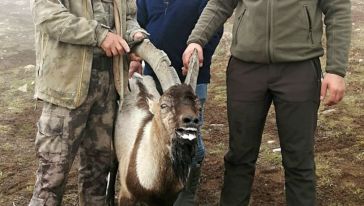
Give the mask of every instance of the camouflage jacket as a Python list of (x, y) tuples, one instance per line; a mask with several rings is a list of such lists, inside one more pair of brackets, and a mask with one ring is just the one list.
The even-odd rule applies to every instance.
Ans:
[[(135, 18), (136, 12), (135, 0), (79, 0), (75, 1), (69, 0), (31, 0), (31, 9), (35, 25), (36, 69), (36, 80), (35, 93), (34, 97), (54, 104), (72, 109), (81, 105), (85, 100), (88, 93), (92, 62), (94, 48), (102, 43), (108, 31), (100, 22), (95, 19), (94, 13), (104, 14), (105, 20), (108, 25), (115, 16), (115, 30), (128, 41), (132, 41), (132, 36), (138, 31), (142, 31), (139, 26)], [(125, 56), (114, 57), (116, 69), (114, 67), (116, 89), (122, 94), (122, 88), (125, 83), (123, 79), (127, 78), (126, 74), (128, 69)], [(95, 6), (95, 2), (99, 2), (100, 6)], [(105, 4), (109, 10), (105, 9)], [(116, 15), (110, 14), (115, 12)]]

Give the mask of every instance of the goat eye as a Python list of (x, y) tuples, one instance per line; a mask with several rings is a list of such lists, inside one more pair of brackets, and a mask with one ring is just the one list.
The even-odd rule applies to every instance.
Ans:
[(168, 105), (166, 104), (162, 104), (160, 105), (161, 109), (164, 109), (168, 107)]

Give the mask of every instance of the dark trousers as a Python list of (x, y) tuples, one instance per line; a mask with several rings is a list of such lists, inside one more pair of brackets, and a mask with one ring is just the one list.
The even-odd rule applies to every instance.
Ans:
[(220, 206), (237, 206), (248, 205), (255, 171), (255, 166), (259, 151), (263, 129), (268, 111), (272, 101), (274, 105), (285, 174), (285, 187), (287, 206), (312, 206), (316, 204), (314, 149), (314, 134), (317, 122), (317, 113), (320, 101), (321, 73), (319, 58), (299, 62), (268, 64), (247, 63), (232, 57), (227, 68), (227, 106), (229, 126), (229, 150), (225, 156), (225, 164), (224, 183), (222, 191)]

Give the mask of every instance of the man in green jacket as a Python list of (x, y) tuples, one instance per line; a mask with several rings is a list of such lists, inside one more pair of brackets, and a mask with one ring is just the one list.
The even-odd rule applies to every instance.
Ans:
[(136, 12), (135, 0), (85, 0), (81, 1), (63, 0), (31, 0), (31, 7), (35, 25), (36, 49), (36, 77), (35, 98), (39, 99), (44, 101), (42, 113), (38, 123), (38, 130), (35, 142), (39, 165), (33, 195), (29, 205), (34, 206), (46, 205), (50, 206), (61, 205), (66, 180), (76, 154), (78, 150), (80, 154), (79, 179), (79, 200), (81, 206), (98, 205), (106, 205), (106, 178), (113, 160), (112, 141), (114, 118), (116, 110), (117, 90), (121, 98), (125, 87), (128, 69), (128, 63), (126, 55), (130, 50), (127, 43), (136, 39), (143, 38), (146, 33), (139, 26), (135, 18)]
[[(333, 105), (339, 102), (343, 97), (345, 89), (344, 78), (348, 62), (348, 54), (351, 32), (351, 0), (283, 0), (279, 1), (271, 0), (210, 0), (188, 40), (188, 46), (183, 55), (184, 64), (186, 69), (193, 49), (199, 50), (200, 63), (202, 60), (202, 48), (208, 41), (214, 33), (232, 14), (235, 8), (235, 18), (233, 28), (233, 37), (231, 47), (231, 56), (227, 70), (227, 106), (229, 126), (229, 150), (225, 156), (225, 172), (220, 204), (224, 206), (248, 205), (263, 128), (268, 110), (272, 102), (275, 107), (277, 124), (282, 152), (283, 164), (285, 172), (285, 190), (287, 206), (311, 206), (316, 205), (314, 147), (314, 134), (317, 122), (317, 113), (320, 101), (326, 99), (325, 105)], [(322, 76), (319, 58), (324, 52), (321, 43), (323, 31), (323, 19), (326, 26), (327, 57), (326, 62), (326, 73), (321, 83)]]

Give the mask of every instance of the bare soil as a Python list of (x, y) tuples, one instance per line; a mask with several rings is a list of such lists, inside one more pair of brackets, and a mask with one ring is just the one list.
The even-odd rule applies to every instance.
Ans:
[[(32, 99), (34, 83), (34, 70), (31, 65), (35, 65), (33, 26), (27, 0), (1, 0), (0, 5), (0, 152), (0, 206), (27, 205), (31, 197), (34, 183), (37, 164), (34, 147), (34, 141), (36, 129), (36, 122), (39, 117), (42, 105), (38, 104)], [(347, 79), (347, 90), (345, 99), (339, 105), (331, 107), (320, 106), (319, 114), (318, 130), (316, 137), (316, 150), (318, 205), (323, 206), (359, 206), (364, 205), (364, 71), (364, 3), (360, 0), (352, 0), (353, 22), (353, 37)], [(226, 25), (223, 39), (215, 54), (212, 71), (212, 82), (209, 87), (209, 97), (206, 110), (206, 122), (203, 128), (203, 133), (207, 151), (201, 181), (201, 186), (198, 193), (199, 205), (218, 205), (224, 169), (223, 162), (223, 157), (228, 147), (228, 129), (226, 113), (225, 76), (225, 70), (229, 54), (229, 44), (231, 40), (231, 20)], [(260, 206), (285, 205), (284, 190), (284, 173), (281, 163), (280, 153), (272, 150), (279, 147), (274, 112), (270, 111), (268, 116), (259, 157), (252, 195), (251, 206)], [(64, 198), (63, 205), (77, 205), (77, 159), (70, 174)]]

